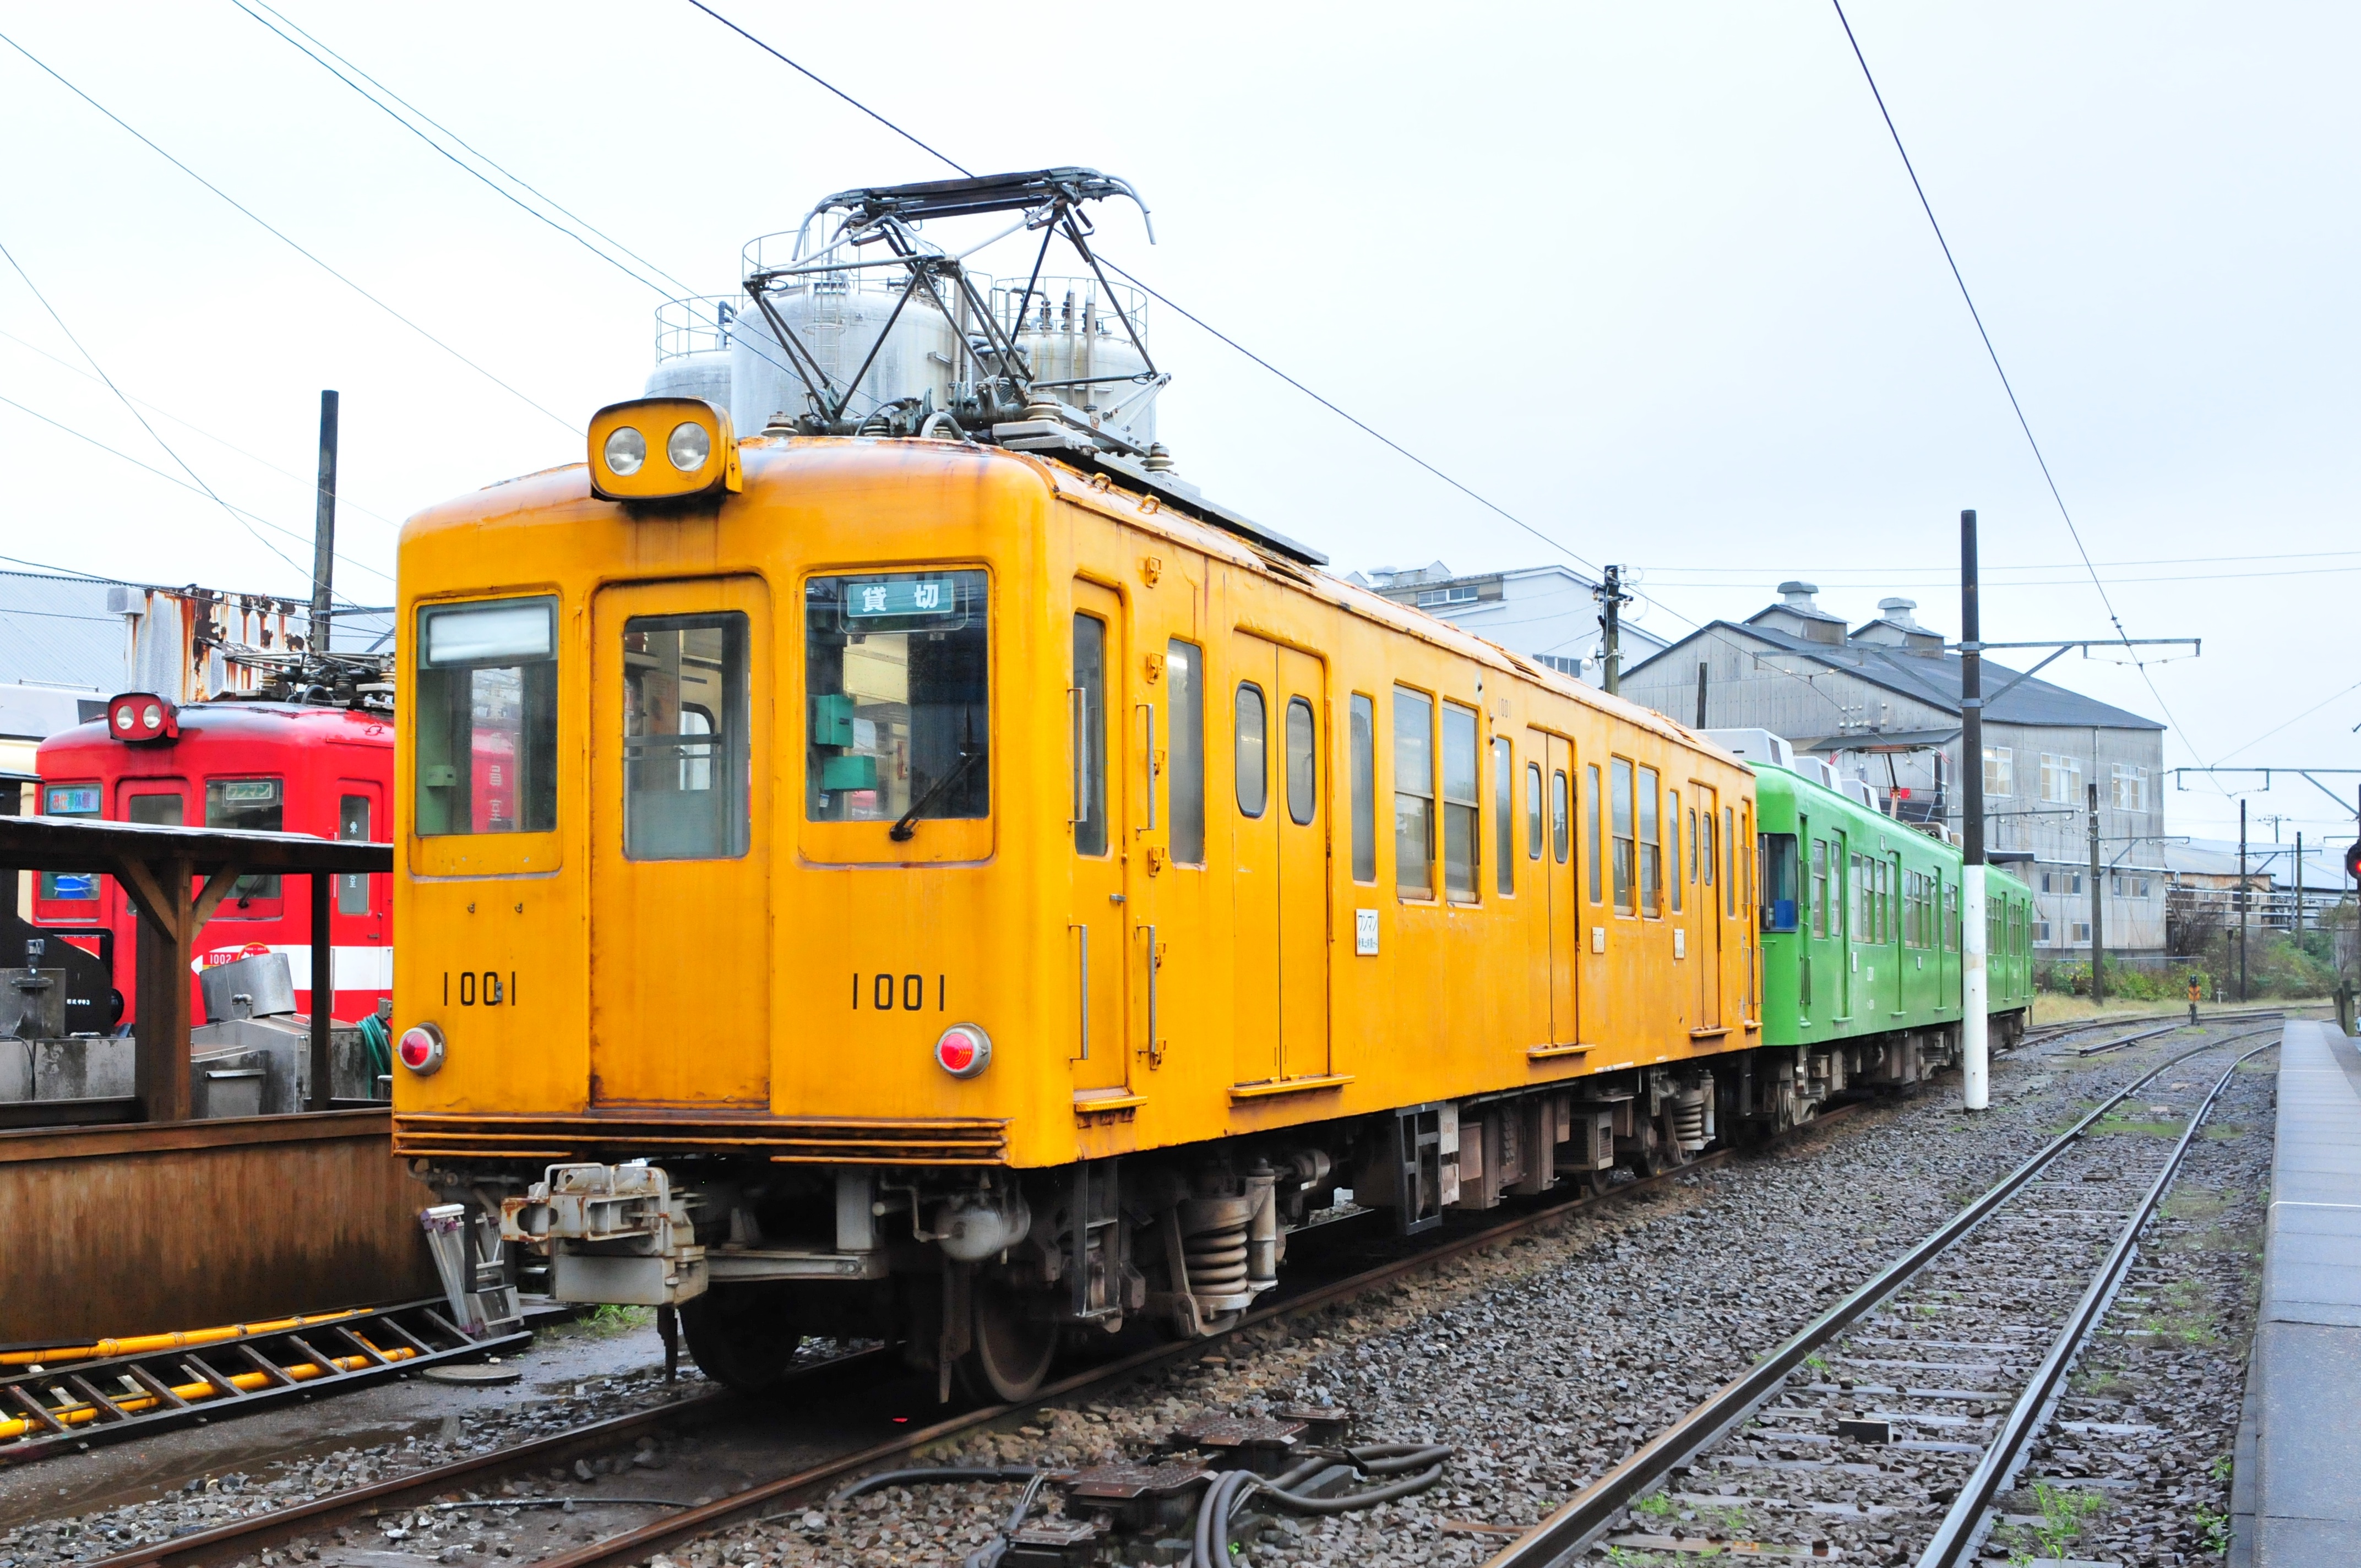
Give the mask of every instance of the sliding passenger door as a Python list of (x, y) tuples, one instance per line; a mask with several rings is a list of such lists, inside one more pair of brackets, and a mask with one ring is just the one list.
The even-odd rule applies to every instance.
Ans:
[[(760, 578), (730, 577), (607, 587), (594, 600), (590, 946), (591, 1101), (601, 1105), (769, 1105), (770, 771), (769, 701), (751, 701), (751, 692), (774, 690), (770, 603)], [(482, 1005), (511, 1004), (514, 976), (486, 973), (480, 982)], [(477, 919), (492, 931), (513, 914), (489, 891)]]
[(1325, 1075), (1329, 1069), (1329, 757), (1323, 665), (1306, 653), (1242, 632), (1235, 635), (1228, 706), (1231, 723), (1231, 783), (1234, 809), (1234, 1080), (1243, 1084)]
[[(1716, 887), (1718, 878), (1726, 885), (1730, 879), (1719, 842), (1718, 793), (1710, 787), (1692, 783), (1693, 803), (1690, 822), (1692, 875), (1697, 879), (1695, 910), (1690, 942), (1696, 992), (1695, 1029), (1718, 1029), (1723, 1026), (1722, 1004), (1724, 985), (1723, 948), (1728, 918), (1724, 912), (1735, 890), (1727, 886)], [(1674, 828), (1676, 836), (1682, 825), (1676, 821)]]
[(1571, 744), (1563, 737), (1533, 731), (1531, 735), (1524, 791), (1529, 813), (1529, 860), (1537, 857), (1535, 893), (1546, 905), (1546, 965), (1549, 1004), (1549, 1045), (1573, 1045), (1591, 1036), (1583, 1036), (1577, 1004), (1578, 957), (1584, 938), (1581, 909), (1576, 900), (1574, 809), (1574, 761)]
[(1123, 600), (1102, 586), (1077, 580), (1074, 588), (1068, 712), (1073, 902), (1069, 934), (1076, 1030), (1071, 1053), (1075, 1091), (1108, 1091), (1126, 1085), (1130, 1052), (1128, 1003), (1134, 952), (1125, 873), (1130, 798), (1126, 767), (1134, 750), (1123, 738), (1126, 639)]

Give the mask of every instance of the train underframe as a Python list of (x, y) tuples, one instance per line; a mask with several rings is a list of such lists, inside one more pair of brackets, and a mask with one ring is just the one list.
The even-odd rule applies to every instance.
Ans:
[[(1278, 1283), (1291, 1233), (1343, 1202), (1384, 1212), (1404, 1234), (1443, 1225), (1450, 1210), (1484, 1210), (1569, 1183), (1603, 1189), (1619, 1168), (1647, 1176), (1678, 1168), (1719, 1143), (1751, 1144), (1799, 1126), (1842, 1100), (1908, 1091), (1959, 1060), (1960, 1025), (1951, 1023), (1835, 1044), (1752, 1050), (1049, 1168), (793, 1165), (711, 1156), (551, 1167), (537, 1179), (493, 1170), (425, 1172), (447, 1194), (498, 1210), (512, 1265), (545, 1266), (548, 1292), (559, 1301), (675, 1306), (690, 1352), (709, 1377), (752, 1393), (780, 1382), (806, 1336), (896, 1343), (909, 1364), (934, 1373), (941, 1398), (1023, 1398), (1042, 1385), (1060, 1351), (1144, 1321), (1178, 1338), (1219, 1334)], [(1995, 1047), (2022, 1036), (2024, 1014), (1993, 1015)]]

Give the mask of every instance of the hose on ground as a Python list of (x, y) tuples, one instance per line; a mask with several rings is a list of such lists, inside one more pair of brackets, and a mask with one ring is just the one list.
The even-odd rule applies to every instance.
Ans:
[(839, 1505), (876, 1490), (893, 1486), (982, 1482), (1036, 1481), (1041, 1473), (1033, 1466), (939, 1466), (912, 1468), (877, 1473), (860, 1478), (830, 1495), (828, 1500), (830, 1506)]
[[(1230, 1520), (1249, 1497), (1264, 1497), (1284, 1512), (1327, 1517), (1364, 1509), (1422, 1491), (1439, 1482), (1453, 1451), (1446, 1445), (1389, 1443), (1356, 1446), (1334, 1454), (1312, 1455), (1278, 1477), (1267, 1480), (1248, 1471), (1221, 1472), (1199, 1508), (1190, 1568), (1231, 1568)], [(1290, 1489), (1342, 1460), (1364, 1475), (1398, 1475), (1400, 1480), (1334, 1497), (1316, 1497)]]

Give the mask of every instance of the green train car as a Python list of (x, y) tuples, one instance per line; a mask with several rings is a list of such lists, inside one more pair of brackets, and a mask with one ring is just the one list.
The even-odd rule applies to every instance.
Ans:
[[(1758, 1115), (1784, 1125), (1805, 1118), (1826, 1099), (1852, 1090), (1911, 1084), (1959, 1062), (1961, 1041), (1960, 850), (1777, 763), (1755, 762), (1762, 880), (1763, 1037), (1773, 1079), (1753, 1096)], [(1994, 1047), (2021, 1039), (2032, 997), (2032, 894), (2027, 884), (1999, 867), (1986, 867), (1988, 1013)]]

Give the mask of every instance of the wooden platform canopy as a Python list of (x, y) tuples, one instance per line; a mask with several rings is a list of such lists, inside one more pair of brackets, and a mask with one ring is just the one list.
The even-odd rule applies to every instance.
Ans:
[(311, 1111), (330, 1110), (330, 1048), (333, 997), (332, 894), (336, 874), (390, 873), (393, 850), (388, 844), (324, 839), (310, 835), (0, 815), (0, 874), (12, 878), (17, 871), (100, 872), (115, 876), (137, 911), (135, 1091), (146, 1123), (181, 1122), (192, 1115), (190, 974), (196, 936), (240, 876), (253, 872), (308, 876), (312, 916)]

